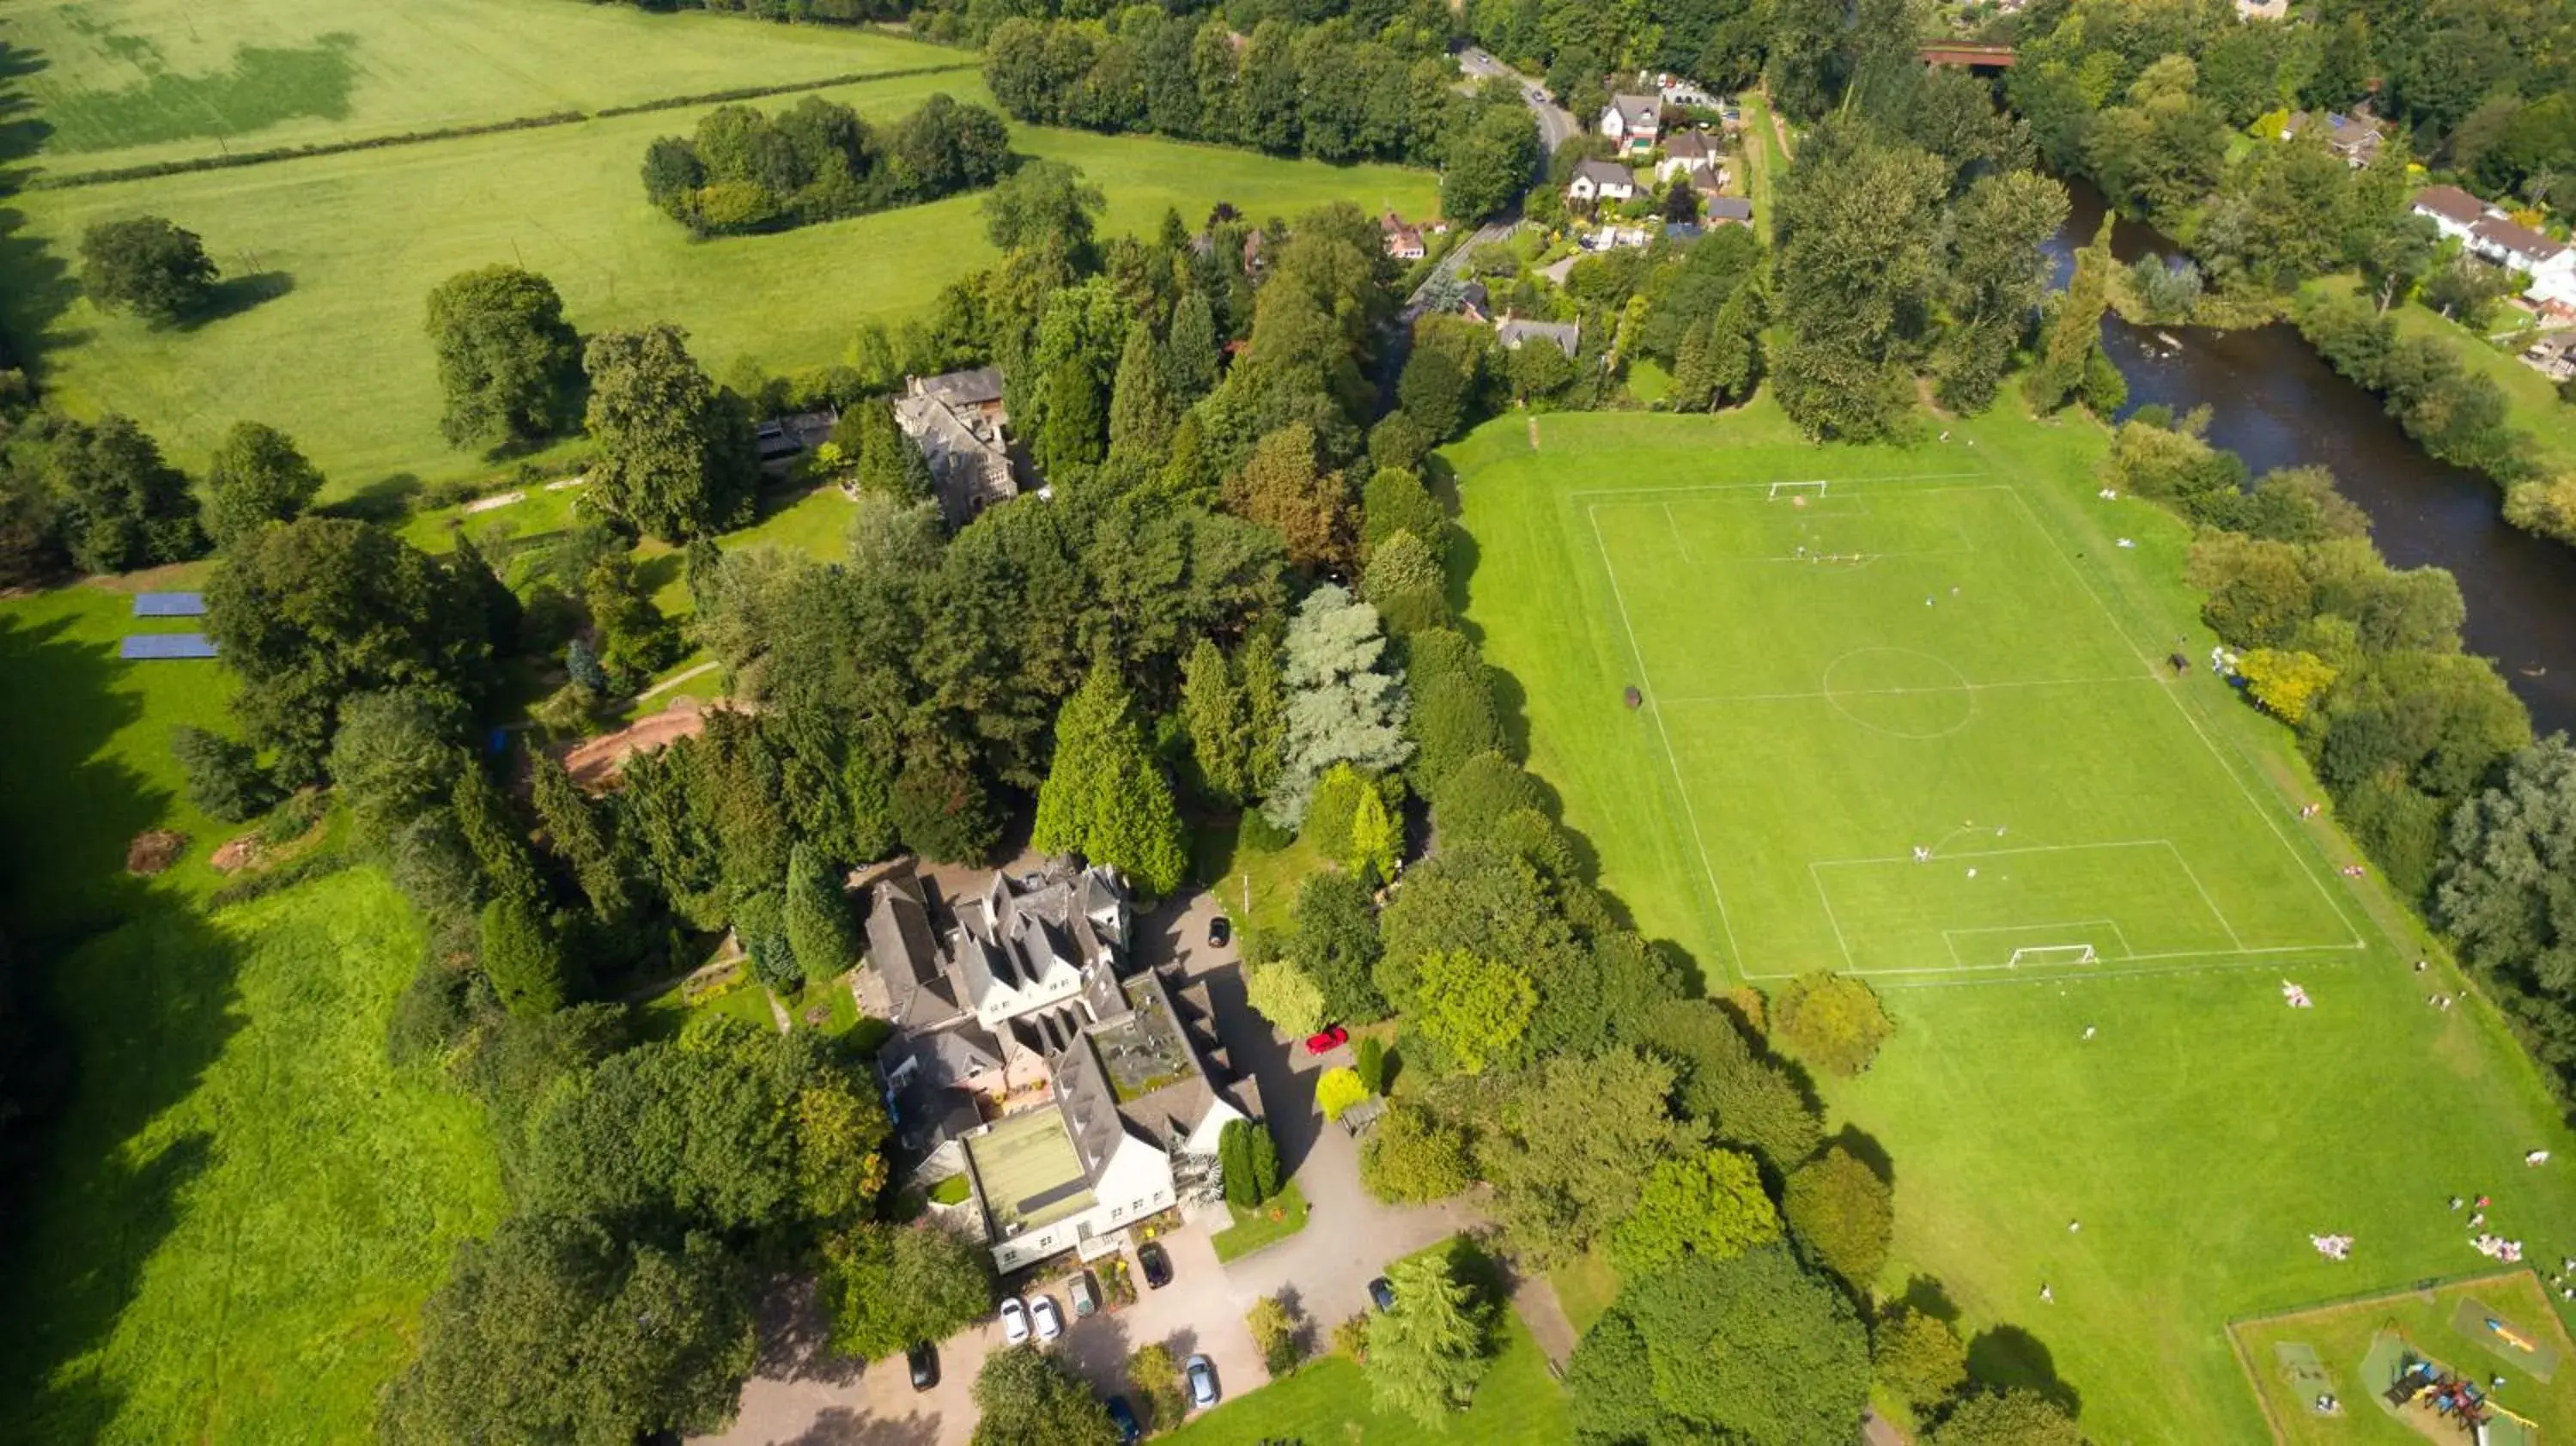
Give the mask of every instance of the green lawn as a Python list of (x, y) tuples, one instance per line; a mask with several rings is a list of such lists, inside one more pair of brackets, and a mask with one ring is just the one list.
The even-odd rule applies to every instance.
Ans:
[[(2294, 818), (2306, 790), (2287, 736), (2194, 667), (2180, 680), (2153, 678), (2169, 650), (2200, 657), (2211, 643), (2179, 578), (2186, 530), (2145, 503), (2095, 497), (2098, 428), (1988, 417), (1913, 450), (1809, 447), (1767, 401), (1722, 417), (1544, 416), (1535, 454), (1522, 419), (1502, 419), (1449, 449), (1475, 554), (1466, 614), (1525, 697), (1530, 757), (1644, 929), (1688, 949), (1710, 987), (1830, 966), (1872, 973), (1901, 1027), (1870, 1075), (1825, 1091), (1836, 1116), (1876, 1139), (1893, 1161), (1900, 1226), (1883, 1289), (1938, 1278), (1991, 1380), (2061, 1377), (2081, 1394), (2085, 1425), (2100, 1439), (2202, 1441), (2258, 1439), (2262, 1423), (2224, 1341), (2225, 1320), (2475, 1266), (2445, 1197), (2471, 1186), (2497, 1194), (2499, 1226), (2534, 1241), (2576, 1241), (2576, 1196), (2518, 1164), (2524, 1149), (2569, 1144), (2533, 1070), (2482, 1006), (2435, 1013), (2422, 998), (2459, 981), (2407, 969), (2427, 948), (2376, 888), (2333, 873), (2349, 854), (2330, 828)], [(2440, 1122), (2441, 1150), (2390, 1147), (2399, 1118)], [(2354, 1262), (2321, 1262), (2307, 1233), (2355, 1233)], [(2090, 943), (2098, 963), (2067, 963), (2013, 950)], [(1802, 508), (1768, 482), (1836, 479)], [(2314, 1010), (2282, 1008), (2284, 976), (2314, 992)]]
[[(1410, 1415), (1378, 1409), (1364, 1367), (1336, 1354), (1317, 1359), (1285, 1377), (1200, 1415), (1163, 1439), (1181, 1446), (1268, 1446), (1281, 1442), (1302, 1442), (1309, 1446), (1442, 1440), (1496, 1446), (1555, 1446), (1573, 1438), (1566, 1395), (1551, 1375), (1544, 1356), (1508, 1304), (1499, 1304), (1499, 1349), (1468, 1410), (1452, 1418), (1439, 1431), (1427, 1431)], [(1463, 1242), (1447, 1242), (1422, 1253), (1463, 1248)]]
[(1292, 1180), (1271, 1200), (1249, 1212), (1228, 1202), (1229, 1214), (1235, 1223), (1210, 1237), (1219, 1262), (1229, 1262), (1257, 1252), (1304, 1230), (1308, 1222), (1308, 1205), (1297, 1185)]
[[(941, 286), (993, 261), (975, 195), (777, 234), (696, 242), (644, 200), (636, 167), (653, 137), (688, 129), (698, 113), (689, 110), (20, 196), (27, 225), (0, 253), (1, 318), (34, 355), (48, 393), (75, 412), (121, 411), (139, 417), (181, 464), (196, 468), (233, 421), (249, 416), (287, 429), (328, 474), (330, 497), (371, 489), (400, 497), (419, 482), (485, 474), (492, 465), (441, 440), (433, 359), (420, 329), (424, 296), (443, 278), (474, 266), (513, 261), (549, 276), (583, 332), (669, 320), (687, 328), (693, 354), (720, 378), (747, 360), (779, 372), (842, 359), (863, 321), (897, 322), (927, 312)], [(1106, 232), (1150, 230), (1170, 206), (1195, 224), (1221, 199), (1259, 220), (1346, 198), (1368, 209), (1420, 214), (1434, 205), (1433, 173), (1389, 167), (1337, 167), (1153, 139), (1014, 128), (1016, 149), (1075, 163), (1109, 195)], [(198, 231), (227, 275), (264, 277), (278, 295), (185, 331), (154, 331), (131, 317), (100, 314), (71, 292), (67, 259), (86, 224), (144, 210)], [(911, 112), (934, 90), (985, 100), (979, 78), (967, 71), (826, 90), (880, 122)], [(750, 23), (709, 21), (725, 37), (770, 34)]]
[(1738, 97), (1742, 120), (1743, 150), (1747, 173), (1746, 185), (1763, 236), (1767, 240), (1774, 234), (1773, 199), (1790, 162), (1772, 122), (1772, 114), (1766, 94), (1749, 90)]
[(574, 4), (569, 0), (409, 0), (399, 5), (346, 5), (327, 0), (234, 0), (217, 17), (179, 0), (70, 0), (13, 7), (0, 40), (42, 61), (23, 83), (46, 134), (47, 170), (66, 174), (290, 145), (342, 142), (727, 90), (939, 65), (973, 65), (972, 55), (875, 32), (756, 24), (703, 14), (655, 15), (631, 7)]
[(1549, 1279), (1557, 1294), (1561, 1308), (1578, 1331), (1586, 1330), (1606, 1312), (1616, 1297), (1619, 1285), (1617, 1272), (1604, 1253), (1597, 1249), (1582, 1257), (1549, 1272)]
[(1238, 828), (1203, 825), (1193, 833), (1194, 877), (1216, 895), (1239, 929), (1252, 933), (1275, 932), (1283, 936), (1292, 928), (1294, 902), (1306, 878), (1329, 867), (1310, 841), (1300, 838), (1279, 849), (1263, 849), (1241, 840)]
[[(455, 1241), (488, 1230), (501, 1208), (497, 1166), (471, 1101), (385, 1063), (385, 1021), (424, 944), (398, 897), (374, 869), (342, 871), (209, 916), (204, 900), (220, 881), (203, 860), (232, 832), (185, 807), (167, 745), (174, 725), (221, 723), (230, 680), (209, 663), (122, 664), (112, 652), (124, 632), (185, 628), (131, 623), (125, 593), (89, 584), (0, 603), (0, 686), (15, 705), (0, 715), (0, 902), (28, 994), (47, 1011), (40, 1036), (75, 1063), (55, 1125), (36, 1141), (21, 1208), (1, 1249), (1, 1441), (359, 1440), (368, 1433), (377, 1387), (408, 1359), (418, 1304), (444, 1272)], [(192, 839), (180, 865), (150, 882), (123, 873), (125, 842), (147, 826), (173, 827)]]

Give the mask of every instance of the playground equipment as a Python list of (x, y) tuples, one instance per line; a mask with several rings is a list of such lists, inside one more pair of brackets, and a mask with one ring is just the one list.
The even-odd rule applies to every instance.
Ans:
[(2385, 1393), (2390, 1405), (2401, 1408), (2414, 1404), (2428, 1405), (2441, 1417), (2454, 1420), (2474, 1438), (2483, 1439), (2483, 1428), (2490, 1422), (2492, 1409), (2482, 1388), (2429, 1361), (2418, 1358), (2410, 1360)]

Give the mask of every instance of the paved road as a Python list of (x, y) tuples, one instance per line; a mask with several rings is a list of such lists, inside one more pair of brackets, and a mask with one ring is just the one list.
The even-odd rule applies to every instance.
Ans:
[(1549, 100), (1542, 85), (1521, 75), (1484, 50), (1470, 46), (1458, 53), (1461, 71), (1470, 78), (1479, 80), (1496, 76), (1512, 77), (1522, 83), (1524, 101), (1536, 119), (1542, 135), (1542, 175), (1545, 157), (1552, 157), (1558, 147), (1582, 129), (1572, 114)]

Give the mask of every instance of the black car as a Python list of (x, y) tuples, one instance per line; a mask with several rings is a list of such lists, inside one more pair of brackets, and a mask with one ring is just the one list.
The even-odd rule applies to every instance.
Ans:
[(1119, 1432), (1122, 1442), (1132, 1444), (1141, 1440), (1141, 1427), (1131, 1407), (1123, 1396), (1111, 1396), (1105, 1403), (1106, 1413)]
[(1221, 914), (1211, 919), (1208, 930), (1207, 940), (1209, 947), (1222, 948), (1228, 944), (1231, 932), (1229, 919)]
[(912, 1346), (907, 1355), (911, 1384), (916, 1391), (926, 1391), (936, 1386), (940, 1377), (938, 1357), (935, 1346), (927, 1341)]
[(1377, 1309), (1381, 1311), (1391, 1311), (1394, 1305), (1395, 1297), (1390, 1281), (1384, 1276), (1370, 1280), (1368, 1287), (1369, 1294)]
[(1137, 1248), (1138, 1259), (1149, 1288), (1159, 1289), (1170, 1283), (1173, 1277), (1172, 1267), (1168, 1256), (1161, 1246), (1152, 1242), (1143, 1242)]

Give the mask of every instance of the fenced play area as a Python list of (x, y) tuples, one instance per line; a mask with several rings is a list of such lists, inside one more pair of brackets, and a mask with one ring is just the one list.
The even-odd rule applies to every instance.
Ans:
[(1596, 554), (1704, 882), (1732, 959), (1756, 982), (1829, 967), (1889, 984), (1952, 983), (2044, 973), (2242, 965), (2355, 951), (2360, 939), (2312, 862), (2290, 840), (2295, 812), (2257, 794), (2169, 691), (2185, 682), (2176, 639), (2128, 632), (2010, 480), (1990, 475), (1929, 470), (1914, 474), (1574, 492), (1570, 498)]
[(2527, 1446), (2576, 1434), (2576, 1385), (2564, 1369), (2575, 1347), (2534, 1272), (2526, 1270), (2441, 1282), (2235, 1323), (2228, 1332), (2277, 1441), (2288, 1443), (2432, 1442), (2470, 1446)]

